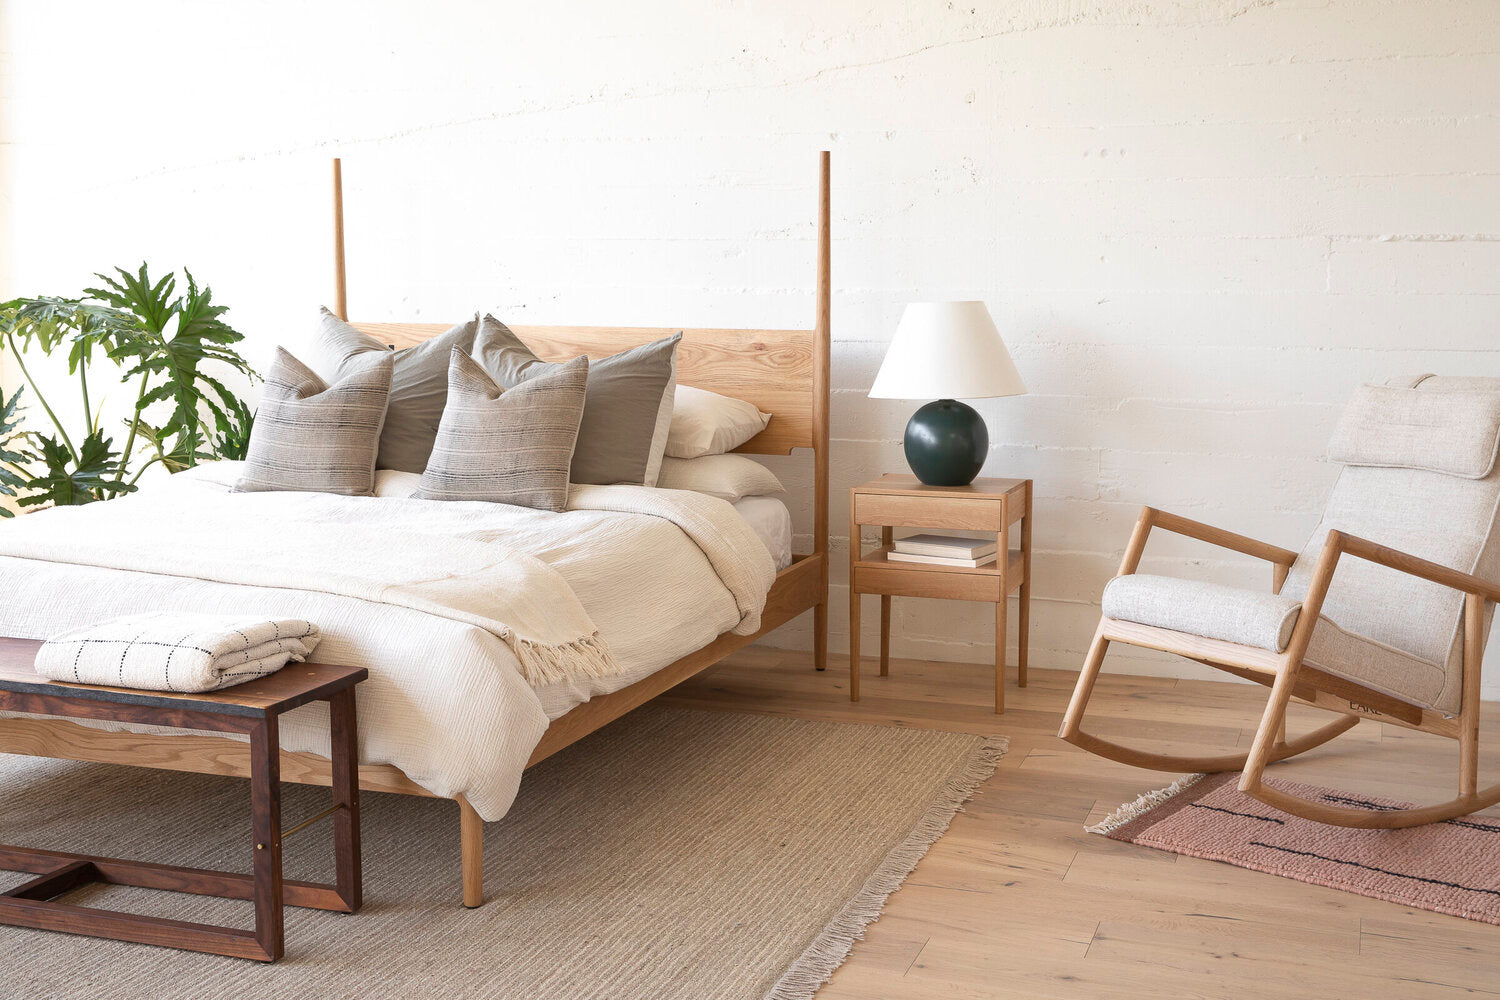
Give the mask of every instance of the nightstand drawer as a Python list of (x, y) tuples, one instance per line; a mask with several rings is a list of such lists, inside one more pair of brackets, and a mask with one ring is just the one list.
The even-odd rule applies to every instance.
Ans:
[(996, 575), (968, 575), (959, 570), (935, 572), (902, 568), (890, 565), (855, 564), (854, 569), (854, 586), (859, 592), (908, 597), (921, 597), (990, 602), (998, 601), (1000, 597), (1000, 578)]
[(1006, 527), (1004, 504), (996, 499), (972, 499), (856, 493), (854, 500), (854, 519), (856, 523), (922, 528), (1001, 531)]

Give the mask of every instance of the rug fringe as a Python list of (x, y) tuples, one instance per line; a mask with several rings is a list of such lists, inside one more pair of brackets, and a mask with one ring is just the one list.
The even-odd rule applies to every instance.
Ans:
[(824, 928), (770, 990), (764, 1000), (809, 1000), (846, 960), (856, 940), (863, 940), (865, 928), (879, 917), (890, 894), (898, 889), (931, 847), (949, 827), (954, 816), (994, 772), (1009, 748), (1006, 737), (992, 736), (984, 739), (962, 770), (952, 776), (907, 837), (888, 854), (849, 903)]
[(1122, 826), (1150, 810), (1164, 803), (1207, 777), (1206, 773), (1197, 773), (1176, 781), (1168, 787), (1143, 793), (1133, 801), (1122, 805), (1099, 823), (1084, 828), (1086, 833), (1107, 835)]

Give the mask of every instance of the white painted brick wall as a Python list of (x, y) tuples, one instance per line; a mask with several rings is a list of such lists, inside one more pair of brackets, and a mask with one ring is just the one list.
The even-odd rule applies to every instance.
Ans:
[[(1035, 654), (1039, 666), (1076, 667), (1137, 508), (1148, 502), (1298, 548), (1335, 473), (1319, 456), (1340, 404), (1359, 381), (1419, 370), (1500, 374), (1500, 114), (1500, 7), (1489, 1), (1028, 0), (958, 4), (746, 2), (396, 3), (53, 3), (0, 2), (0, 295), (69, 290), (111, 263), (190, 264), (229, 305), (258, 357), (305, 334), (312, 308), (329, 297), (327, 157), (346, 157), (352, 311), (361, 318), (451, 320), (478, 306), (530, 322), (801, 326), (811, 318), (814, 151), (834, 151), (834, 647), (845, 648), (847, 487), (902, 464), (900, 434), (912, 404), (864, 397), (904, 302), (932, 296), (988, 300), (1033, 394), (981, 403), (995, 445), (985, 472), (1037, 479)], [(990, 657), (992, 616), (978, 605), (898, 601), (896, 653), (946, 659)], [(1267, 573), (1235, 557), (1163, 538), (1149, 551), (1149, 567), (1262, 584)], [(1144, 654), (1113, 659), (1118, 669), (1203, 674)], [(770, 462), (800, 497), (810, 483), (805, 459)], [(805, 644), (806, 619), (777, 632), (772, 643)], [(810, 504), (793, 501), (802, 546), (810, 538)]]

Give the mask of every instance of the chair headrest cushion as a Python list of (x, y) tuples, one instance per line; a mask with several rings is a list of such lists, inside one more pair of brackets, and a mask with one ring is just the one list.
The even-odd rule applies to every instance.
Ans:
[(1449, 381), (1444, 379), (1413, 380), (1418, 387), (1360, 385), (1344, 411), (1330, 443), (1329, 456), (1333, 461), (1348, 465), (1406, 468), (1430, 471), (1468, 479), (1483, 479), (1493, 471), (1500, 442), (1500, 379), (1492, 380), (1493, 388), (1478, 388), (1482, 380), (1468, 379), (1450, 389), (1433, 384)]

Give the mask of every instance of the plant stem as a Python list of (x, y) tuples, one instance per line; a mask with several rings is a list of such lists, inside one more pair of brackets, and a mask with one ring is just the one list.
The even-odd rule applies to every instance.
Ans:
[(90, 434), (97, 429), (91, 407), (86, 375), (87, 364), (80, 360), (78, 368), (82, 398), (83, 411), (87, 430)]
[(53, 423), (75, 463), (79, 462), (79, 455), (63, 425), (49, 405), (30, 374), (16, 345), (13, 334), (7, 332), (6, 337), (7, 343), (27, 383), (32, 389), (35, 396)]
[(149, 376), (149, 372), (142, 374), (140, 385), (137, 396), (136, 403), (125, 444), (123, 449), (117, 474), (117, 479), (123, 479), (126, 474), (134, 442), (141, 419), (140, 403), (147, 390), (147, 380)]
[(140, 479), (142, 474), (154, 464), (164, 461), (161, 455), (157, 455), (146, 462), (136, 473), (130, 480), (130, 484), (135, 485)]

